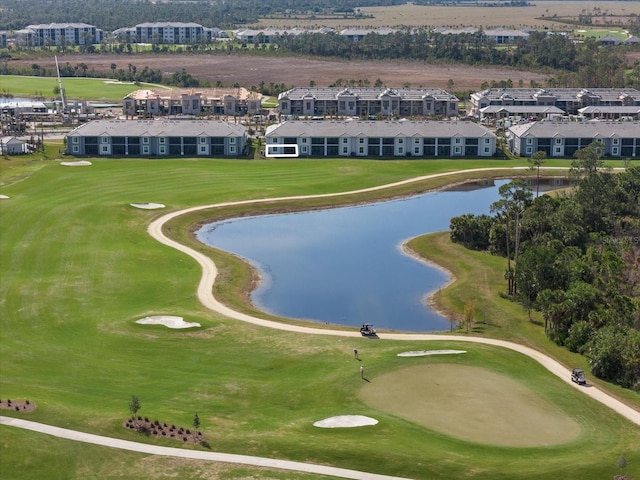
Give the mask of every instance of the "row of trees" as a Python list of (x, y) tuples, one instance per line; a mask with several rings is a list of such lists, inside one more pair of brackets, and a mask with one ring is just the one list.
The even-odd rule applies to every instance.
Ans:
[(571, 171), (572, 178), (579, 182), (571, 193), (555, 197), (548, 195), (534, 197), (534, 193), (523, 180), (516, 180), (500, 187), (501, 199), (492, 205), (492, 215), (465, 215), (451, 219), (451, 239), (472, 249), (485, 250), (505, 257), (507, 265), (505, 273), (506, 296), (521, 303), (530, 313), (532, 308), (542, 313), (545, 331), (551, 340), (575, 352), (586, 354), (594, 375), (640, 392), (640, 167), (631, 167), (617, 174), (602, 168), (602, 145), (595, 143), (578, 152)]
[(320, 34), (286, 35), (276, 40), (280, 50), (289, 54), (358, 59), (403, 59), (427, 62), (452, 61), (475, 65), (497, 65), (528, 69), (545, 69), (564, 72), (553, 79), (555, 86), (577, 87), (587, 85), (591, 87), (610, 87), (633, 86), (640, 83), (640, 76), (624, 75), (627, 67), (624, 57), (624, 47), (603, 47), (592, 37), (581, 44), (575, 44), (569, 37), (558, 35), (548, 35), (544, 32), (531, 32), (529, 39), (519, 39), (512, 48), (496, 48), (496, 44), (480, 32), (475, 33), (451, 35), (406, 29), (386, 35), (371, 33), (358, 42), (354, 42), (337, 33)]

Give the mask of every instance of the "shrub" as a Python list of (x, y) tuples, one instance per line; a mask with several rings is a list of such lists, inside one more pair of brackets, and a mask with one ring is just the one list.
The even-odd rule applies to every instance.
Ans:
[(210, 445), (207, 441), (203, 440), (202, 440), (199, 442), (201, 446), (207, 449), (211, 450), (211, 446)]

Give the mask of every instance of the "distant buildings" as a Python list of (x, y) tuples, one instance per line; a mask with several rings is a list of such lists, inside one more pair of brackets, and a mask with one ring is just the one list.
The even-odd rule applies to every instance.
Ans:
[(357, 116), (365, 118), (378, 115), (386, 117), (393, 116), (401, 117), (422, 116), (457, 116), (459, 101), (457, 97), (441, 89), (435, 88), (406, 88), (398, 89), (382, 87), (378, 88), (320, 88), (311, 87), (307, 88), (294, 88), (278, 95), (278, 108), (281, 114), (288, 115), (317, 116)]
[(67, 135), (67, 153), (76, 156), (110, 156), (125, 157), (129, 156), (148, 157), (217, 157), (228, 156), (235, 157), (245, 154), (247, 136), (245, 126), (220, 121), (204, 120), (95, 120), (79, 126)]
[(53, 46), (76, 45), (83, 45), (96, 44), (101, 42), (103, 38), (103, 31), (92, 25), (81, 23), (53, 23), (49, 24), (30, 25), (20, 30), (15, 31), (15, 42), (20, 45), (31, 46)]
[(241, 87), (237, 88), (177, 88), (165, 89), (161, 88), (137, 90), (127, 95), (123, 100), (123, 113), (130, 116), (193, 115), (207, 114), (214, 115), (235, 115), (256, 114), (261, 111), (262, 94)]
[(441, 157), (445, 158), (466, 157), (492, 157), (496, 152), (496, 135), (485, 127), (472, 122), (436, 121), (417, 122), (411, 121), (360, 121), (356, 120), (336, 121), (288, 121), (266, 128), (266, 156), (333, 157), (367, 157), (371, 158), (412, 157)]
[(115, 38), (120, 38), (128, 42), (139, 43), (168, 44), (183, 44), (208, 43), (217, 38), (223, 38), (227, 37), (227, 33), (218, 28), (206, 28), (199, 24), (191, 22), (187, 23), (183, 22), (155, 22), (153, 23), (142, 23), (133, 27), (123, 28), (114, 31), (111, 35)]
[(640, 91), (629, 88), (546, 88), (542, 89), (530, 88), (490, 88), (470, 95), (470, 115), (479, 116), (483, 108), (490, 106), (556, 106), (568, 115), (579, 115), (579, 109), (590, 106), (640, 106)]
[(527, 40), (530, 34), (528, 30), (517, 30), (501, 28), (489, 29), (483, 30), (475, 27), (457, 28), (440, 27), (433, 30), (433, 33), (438, 33), (444, 35), (475, 34), (480, 34), (482, 38), (491, 40), (498, 44), (513, 44), (519, 39)]

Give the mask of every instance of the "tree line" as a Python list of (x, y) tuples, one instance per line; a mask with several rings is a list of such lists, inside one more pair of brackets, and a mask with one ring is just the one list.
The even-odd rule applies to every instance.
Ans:
[[(546, 334), (554, 342), (587, 357), (593, 374), (600, 378), (640, 392), (640, 167), (630, 167), (618, 174), (602, 167), (602, 144), (596, 142), (578, 152), (569, 175), (578, 182), (571, 192), (557, 196), (545, 195), (535, 196), (531, 188), (522, 180), (515, 180), (500, 187), (501, 199), (492, 205), (492, 215), (464, 215), (452, 218), (450, 224), (451, 240), (472, 249), (485, 250), (505, 258), (505, 297), (521, 303), (527, 311), (536, 310), (542, 314)], [(543, 162), (544, 153), (539, 152), (537, 168)]]
[(579, 45), (564, 35), (549, 35), (545, 32), (531, 32), (528, 39), (518, 39), (512, 47), (498, 48), (493, 40), (483, 35), (483, 31), (453, 35), (429, 32), (425, 30), (405, 29), (383, 36), (372, 31), (360, 41), (355, 42), (337, 33), (308, 33), (300, 35), (285, 35), (275, 40), (281, 52), (296, 55), (330, 57), (354, 60), (386, 60), (405, 59), (428, 63), (457, 62), (473, 65), (507, 66), (524, 69), (547, 70), (550, 74), (549, 86), (573, 88), (587, 85), (591, 87), (640, 87), (640, 68), (637, 64), (632, 74), (626, 74), (627, 64), (624, 57), (625, 47), (603, 47), (594, 38), (589, 38)]
[(207, 27), (229, 28), (236, 25), (258, 22), (260, 17), (267, 15), (302, 12), (300, 13), (342, 12), (351, 11), (358, 7), (382, 5), (392, 5), (406, 3), (401, 0), (235, 0), (231, 1), (217, 0), (203, 0), (152, 2), (147, 0), (0, 0), (0, 10), (2, 14), (0, 29), (9, 30), (19, 29), (31, 24), (78, 22), (91, 24), (107, 31), (111, 31), (145, 22), (196, 22)]

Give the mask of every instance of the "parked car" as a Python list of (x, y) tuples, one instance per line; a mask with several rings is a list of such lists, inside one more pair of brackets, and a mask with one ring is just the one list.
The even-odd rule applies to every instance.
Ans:
[(574, 368), (572, 371), (571, 376), (571, 380), (576, 383), (582, 385), (586, 384), (586, 381), (583, 370), (578, 368)]

